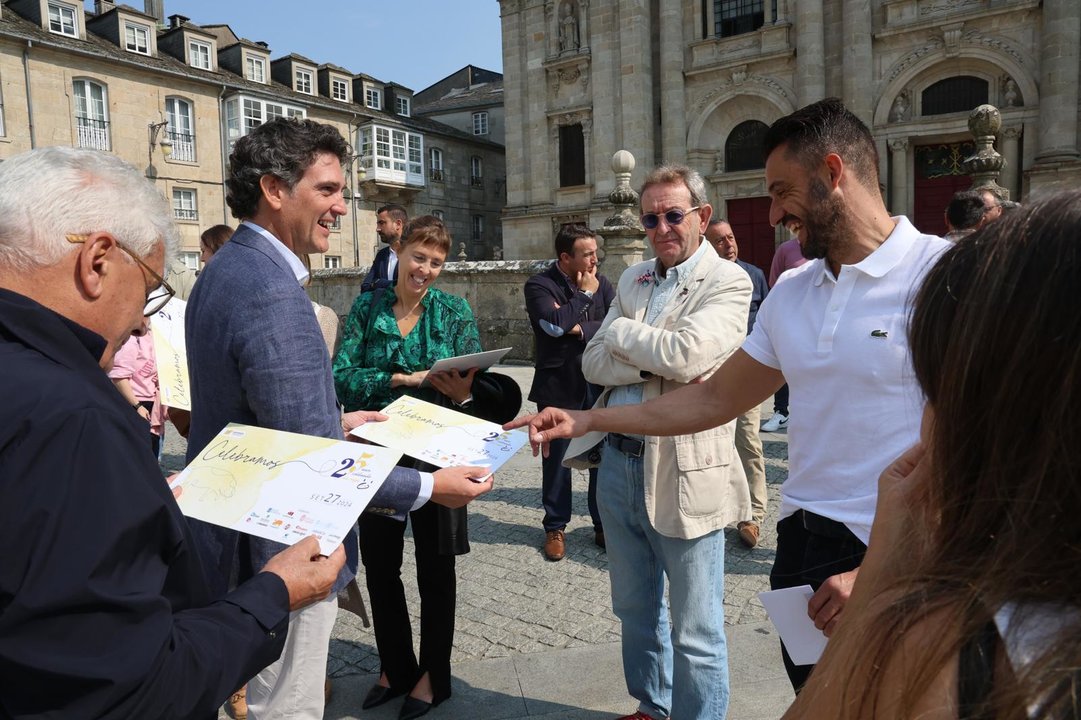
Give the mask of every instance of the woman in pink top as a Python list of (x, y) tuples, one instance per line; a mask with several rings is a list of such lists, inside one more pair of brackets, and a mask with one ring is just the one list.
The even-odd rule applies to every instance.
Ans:
[(159, 400), (159, 387), (155, 356), (151, 334), (149, 328), (144, 336), (132, 336), (115, 355), (113, 367), (107, 373), (122, 395), (140, 416), (148, 422), (152, 450), (157, 457), (164, 432), (165, 411)]

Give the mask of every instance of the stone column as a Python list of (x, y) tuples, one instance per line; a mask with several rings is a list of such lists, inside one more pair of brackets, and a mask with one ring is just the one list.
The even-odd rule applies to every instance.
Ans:
[(603, 238), (604, 258), (604, 275), (615, 282), (628, 267), (642, 261), (645, 257), (646, 243), (646, 234), (640, 223), (639, 214), (639, 196), (630, 186), (629, 181), (635, 166), (634, 156), (626, 150), (619, 150), (612, 156), (611, 167), (616, 177), (616, 187), (608, 197), (614, 208), (614, 213), (605, 222), (598, 234)]
[(1078, 159), (1077, 141), (1079, 64), (1081, 64), (1081, 4), (1074, 0), (1044, 0), (1042, 11), (1043, 16), (1042, 35), (1040, 39), (1041, 53), (1040, 113), (1037, 162), (1052, 162)]
[(589, 0), (579, 0), (578, 4), (579, 10), (579, 30), (580, 52), (588, 53), (590, 49), (590, 32), (589, 9), (590, 4)]
[(559, 54), (559, 38), (558, 15), (555, 9), (555, 0), (547, 0), (544, 5), (544, 17), (546, 28), (547, 49), (546, 56), (553, 57)]
[(843, 77), (842, 91), (845, 104), (856, 116), (869, 126), (873, 124), (872, 109), (873, 95), (871, 37), (872, 26), (870, 4), (867, 0), (844, 0), (842, 11)]
[(706, 39), (714, 37), (715, 33), (715, 10), (713, 0), (706, 0), (705, 4), (706, 8)]
[(646, 159), (647, 165), (652, 165), (658, 155), (655, 128), (654, 102), (653, 59), (657, 42), (650, 20), (653, 3), (648, 0), (622, 0), (618, 5), (618, 36), (619, 50), (615, 51), (618, 59), (620, 91), (613, 110), (617, 117), (617, 126), (622, 128), (622, 138), (616, 137), (615, 142)]
[(763, 0), (764, 25), (769, 25), (773, 24), (774, 20), (772, 16), (772, 0)]
[(823, 0), (799, 0), (795, 5), (796, 43), (796, 80), (795, 85), (798, 95), (798, 105), (803, 106), (825, 98), (825, 86)]
[(908, 215), (908, 191), (907, 154), (908, 138), (899, 138), (889, 141), (891, 158), (890, 205), (891, 212), (895, 215)]
[(683, 71), (684, 45), (682, 39), (682, 7), (680, 3), (661, 3), (659, 11), (660, 90), (662, 138), (662, 159), (666, 162), (686, 162), (685, 123), (685, 97)]
[(1022, 159), (1020, 153), (1019, 140), (1023, 133), (1023, 125), (1004, 127), (1001, 134), (1001, 145), (1004, 162), (1000, 175), (1000, 184), (1010, 193), (1010, 197), (1020, 197), (1019, 176), (1019, 171), (1022, 166)]
[[(559, 129), (559, 122), (554, 118), (550, 119), (548, 155), (549, 157), (549, 172), (548, 187), (555, 188), (560, 188), (560, 173), (559, 158), (560, 154)], [(553, 193), (553, 203), (555, 198)]]
[(593, 118), (585, 116), (582, 120), (582, 147), (585, 155), (586, 185), (591, 185), (597, 181), (593, 177)]

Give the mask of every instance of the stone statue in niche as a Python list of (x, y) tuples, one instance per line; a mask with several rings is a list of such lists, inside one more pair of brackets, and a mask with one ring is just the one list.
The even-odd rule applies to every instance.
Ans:
[(907, 91), (902, 90), (895, 99), (890, 111), (889, 120), (892, 122), (900, 122), (908, 120), (910, 116), (910, 108), (908, 95)]
[(1015, 81), (1008, 76), (1004, 84), (1003, 105), (1007, 107), (1016, 107), (1021, 105), (1020, 93)]
[(580, 46), (579, 29), (576, 9), (573, 3), (569, 0), (565, 0), (561, 5), (559, 27), (559, 40), (561, 53), (577, 51)]

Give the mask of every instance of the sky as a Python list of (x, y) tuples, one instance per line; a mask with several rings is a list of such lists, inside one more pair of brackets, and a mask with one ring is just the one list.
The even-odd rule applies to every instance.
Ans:
[[(364, 73), (386, 82), (394, 81), (418, 92), (468, 64), (499, 72), (503, 71), (498, 0), (307, 0), (293, 3), (282, 0), (164, 0), (166, 17), (173, 14), (185, 15), (195, 24), (228, 24), (239, 37), (269, 43), (272, 60), (294, 51), (318, 63), (330, 62), (356, 73)], [(124, 4), (143, 10), (143, 0), (124, 0)]]

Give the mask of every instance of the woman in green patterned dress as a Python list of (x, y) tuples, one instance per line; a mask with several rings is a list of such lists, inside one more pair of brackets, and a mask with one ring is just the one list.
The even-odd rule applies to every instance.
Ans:
[[(465, 300), (432, 287), (451, 247), (451, 238), (442, 222), (431, 215), (413, 219), (403, 234), (396, 285), (383, 291), (363, 293), (357, 298), (344, 325), (341, 346), (332, 364), (337, 394), (346, 411), (379, 410), (404, 393), (464, 411), (471, 406), (475, 369), (465, 374), (427, 372), (437, 360), (481, 351), (479, 335), (472, 311)], [(450, 657), (453, 638), (456, 588), (455, 555), (469, 550), (461, 517), (429, 502), (410, 514), (415, 546), (418, 587), (421, 599), (421, 649), (419, 663), (414, 648), (401, 574), (405, 523), (369, 513), (360, 518), (360, 542), (382, 675), (365, 698), (363, 709), (374, 707), (409, 692), (398, 718), (405, 720), (418, 717), (450, 696)], [(430, 386), (420, 387), (426, 377)]]

